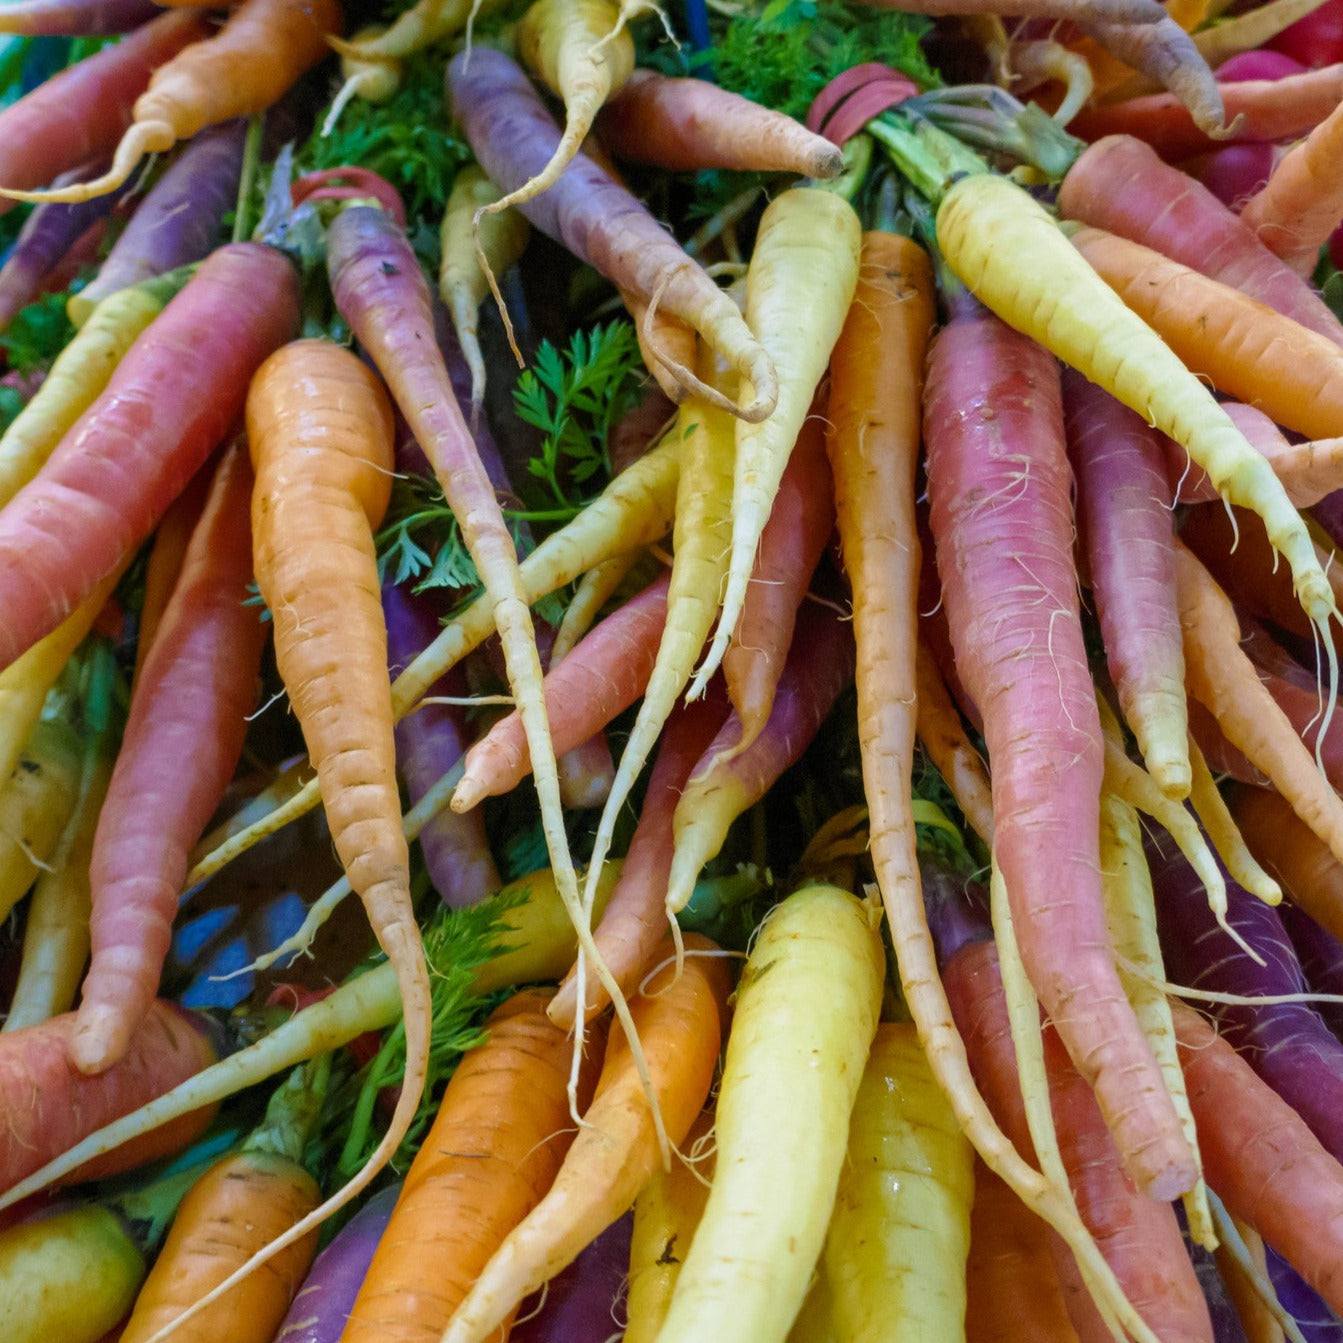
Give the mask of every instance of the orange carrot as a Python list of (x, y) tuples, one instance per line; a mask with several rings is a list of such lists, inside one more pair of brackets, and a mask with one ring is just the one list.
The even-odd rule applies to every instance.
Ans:
[(917, 719), (916, 728), (919, 742), (945, 780), (966, 820), (986, 844), (992, 844), (993, 822), (991, 787), (985, 763), (971, 741), (935, 661), (924, 642), (920, 639), (916, 653)]
[(147, 155), (164, 152), (209, 126), (264, 111), (328, 53), (326, 38), (341, 31), (341, 13), (338, 0), (245, 0), (217, 34), (186, 49), (156, 70), (145, 92), (135, 101), (130, 127), (119, 143), (110, 167), (101, 177), (44, 192), (0, 188), (0, 194), (12, 200), (49, 200), (77, 203), (119, 188)]
[[(452, 1315), (505, 1237), (535, 1208), (550, 1187), (573, 1140), (566, 1096), (568, 1047), (565, 1033), (546, 1019), (547, 993), (528, 989), (510, 998), (489, 1017), (486, 1041), (464, 1057), (451, 1078), (435, 1120), (407, 1174), (393, 1216), (379, 1242), (341, 1338), (347, 1343), (436, 1343)], [(589, 1068), (583, 1098), (586, 1103), (597, 1069)], [(602, 1036), (595, 1034), (590, 1058), (599, 1058)]]
[[(589, 1242), (626, 1211), (659, 1162), (659, 1147), (652, 1114), (626, 1038), (617, 1032), (610, 1039), (594, 1099), (548, 1194), (508, 1237), (480, 1273), (443, 1336), (443, 1343), (485, 1343), (523, 1298), (568, 1265)], [(728, 967), (709, 940), (692, 934), (685, 939), (690, 955), (678, 977), (674, 964), (667, 964), (631, 1005), (670, 1142), (680, 1145), (708, 1095), (718, 1057), (729, 982)], [(675, 956), (669, 940), (663, 947), (669, 963)]]

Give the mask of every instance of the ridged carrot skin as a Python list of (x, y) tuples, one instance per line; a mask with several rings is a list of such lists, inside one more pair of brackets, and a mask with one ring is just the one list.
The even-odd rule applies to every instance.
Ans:
[(287, 257), (271, 248), (246, 242), (216, 250), (122, 360), (105, 390), (67, 433), (40, 473), (0, 513), (0, 665), (6, 666), (53, 629), (140, 544), (241, 414), (249, 379), (269, 353), (291, 335), (298, 318), (298, 279)]

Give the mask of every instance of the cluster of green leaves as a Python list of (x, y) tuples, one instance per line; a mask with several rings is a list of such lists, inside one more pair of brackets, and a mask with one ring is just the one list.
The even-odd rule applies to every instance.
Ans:
[(20, 311), (0, 335), (0, 343), (10, 368), (19, 372), (25, 372), (44, 366), (58, 354), (73, 336), (74, 328), (65, 312), (69, 291), (57, 293), (44, 295)]

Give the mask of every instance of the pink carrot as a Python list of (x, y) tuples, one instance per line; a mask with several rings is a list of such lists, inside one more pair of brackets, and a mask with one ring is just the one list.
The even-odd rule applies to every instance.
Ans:
[[(111, 45), (57, 74), (0, 113), (0, 183), (23, 189), (45, 186), (61, 173), (112, 152), (131, 121), (131, 109), (155, 69), (187, 46), (208, 36), (210, 31), (199, 10), (163, 14), (118, 43)], [(14, 200), (0, 200), (0, 214), (14, 207)]]
[(107, 35), (128, 32), (138, 28), (163, 12), (152, 0), (15, 0), (0, 9), (0, 32), (31, 37)]
[(742, 725), (742, 737), (733, 750), (744, 750), (758, 735), (768, 720), (776, 688), (792, 641), (797, 612), (834, 526), (834, 489), (825, 449), (824, 422), (816, 415), (806, 421), (790, 457), (761, 540), (746, 601), (723, 666), (729, 697)]
[(233, 445), (222, 460), (135, 693), (123, 741), (96, 833), (91, 864), (91, 959), (71, 1044), (72, 1060), (85, 1073), (100, 1073), (123, 1057), (156, 992), (191, 851), (220, 802), (237, 765), (258, 688), (260, 660), (268, 629), (255, 609), (244, 604), (252, 574), (250, 511), (252, 473), (244, 445)]
[(6, 666), (54, 628), (148, 536), (171, 503), (240, 417), (251, 374), (292, 333), (298, 321), (298, 283), (294, 268), (282, 252), (248, 242), (218, 249), (132, 346), (101, 395), (67, 433), (40, 472), (0, 513), (0, 666)]
[(1079, 504), (1094, 597), (1109, 668), (1126, 721), (1135, 733), (1147, 767), (1161, 788), (1177, 798), (1187, 795), (1191, 783), (1182, 637), (1176, 598), (1170, 496), (1160, 438), (1141, 418), (1071, 370), (1064, 378), (1066, 420), (1070, 453), (1078, 479)]
[[(1250, 228), (1197, 180), (1163, 162), (1153, 148), (1130, 135), (1116, 134), (1097, 141), (1074, 163), (1059, 192), (1061, 214), (1145, 245), (1243, 292), (1339, 344), (1343, 344), (1343, 327), (1311, 286), (1265, 246)], [(1343, 69), (1340, 65), (1335, 100), (1343, 96)], [(1229, 85), (1226, 92), (1229, 101), (1245, 85)], [(1282, 89), (1284, 81), (1263, 87)]]
[[(588, 739), (637, 699), (648, 682), (665, 620), (669, 574), (664, 572), (650, 585), (591, 630), (544, 680), (543, 688), (555, 751), (562, 754)], [(530, 756), (519, 713), (515, 710), (495, 724), (469, 751), (463, 776), (452, 801), (454, 811), (467, 811), (485, 798), (508, 792), (531, 772)]]
[[(596, 933), (596, 942), (616, 980), (628, 995), (667, 932), (665, 895), (673, 857), (673, 814), (691, 775), (723, 725), (729, 707), (716, 679), (703, 699), (680, 705), (666, 724), (635, 829), (620, 873)], [(560, 1026), (571, 1027), (577, 1011), (576, 981), (572, 969), (553, 998), (547, 1014)], [(605, 990), (589, 981), (586, 1014), (590, 1019), (607, 1005)]]
[(992, 777), (995, 847), (1016, 919), (1023, 960), (1039, 998), (1096, 1096), (1130, 1175), (1143, 1191), (1167, 1201), (1192, 1186), (1197, 1170), (1155, 1060), (1119, 982), (1106, 932), (1098, 847), (1102, 746), (1099, 716), (1082, 636), (1073, 553), (1072, 478), (1066, 459), (1059, 368), (1045, 351), (963, 296), (932, 348), (924, 412), (932, 525), (954, 651), (969, 693), (982, 710)]

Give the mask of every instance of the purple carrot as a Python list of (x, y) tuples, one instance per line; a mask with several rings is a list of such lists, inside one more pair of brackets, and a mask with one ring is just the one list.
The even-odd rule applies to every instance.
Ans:
[[(1147, 850), (1156, 897), (1162, 944), (1171, 978), (1189, 987), (1246, 997), (1300, 994), (1308, 991), (1299, 961), (1277, 913), (1227, 879), (1229, 925), (1264, 962), (1261, 966), (1216, 923), (1203, 885), (1172, 842), (1148, 837)], [(1259, 1076), (1292, 1106), (1335, 1159), (1343, 1155), (1343, 1045), (1332, 1035), (1317, 1012), (1305, 1002), (1264, 1005), (1209, 1004), (1225, 1034)]]
[(548, 1282), (544, 1294), (525, 1301), (518, 1311), (518, 1321), (509, 1332), (509, 1343), (578, 1343), (579, 1339), (599, 1343), (620, 1333), (623, 1315), (619, 1305), (629, 1267), (632, 1214), (627, 1214), (604, 1231), (580, 1253), (576, 1260)]
[(15, 0), (0, 8), (0, 33), (36, 37), (111, 35), (130, 32), (163, 12), (153, 0)]
[(222, 217), (235, 204), (245, 136), (245, 122), (235, 121), (202, 131), (183, 148), (139, 205), (93, 281), (71, 301), (71, 316), (81, 323), (104, 296), (205, 257), (217, 243)]
[(1064, 405), (1070, 455), (1078, 481), (1079, 507), (1093, 591), (1109, 668), (1125, 719), (1136, 736), (1148, 770), (1163, 790), (1177, 797), (1187, 794), (1191, 782), (1182, 639), (1176, 595), (1171, 500), (1163, 448), (1155, 430), (1101, 389), (1070, 369), (1064, 376)]
[[(1200, 1246), (1193, 1244), (1186, 1239), (1185, 1246), (1191, 1257), (1198, 1282), (1207, 1302), (1213, 1331), (1213, 1343), (1248, 1343), (1242, 1323), (1212, 1256)], [(1183, 1228), (1185, 1222), (1181, 1211), (1180, 1220)]]
[[(0, 272), (0, 329), (7, 327), (17, 313), (39, 296), (54, 269), (93, 223), (110, 212), (127, 187), (80, 204), (47, 203), (36, 207), (25, 222), (13, 249)], [(61, 185), (93, 175), (103, 167), (100, 162), (62, 175), (56, 182)]]
[[(419, 844), (432, 882), (446, 906), (461, 907), (476, 904), (501, 885), (484, 829), (483, 813), (478, 810), (459, 815), (445, 808), (420, 831)], [(401, 720), (395, 727), (397, 762), (412, 804), (416, 803), (462, 755), (469, 743), (461, 707), (430, 702)], [(385, 582), (382, 591), (382, 606), (387, 627), (389, 670), (395, 676), (436, 637), (441, 627), (439, 613), (426, 595), (414, 596), (405, 588)], [(428, 696), (461, 697), (466, 689), (460, 668), (454, 668), (429, 690)]]
[[(1292, 902), (1287, 900), (1279, 909), (1279, 917), (1289, 936), (1310, 989), (1317, 993), (1343, 996), (1343, 943)], [(1337, 1037), (1343, 1038), (1343, 1003), (1320, 1003), (1315, 1005), (1319, 1014)]]
[(1323, 1300), (1271, 1246), (1266, 1246), (1269, 1276), (1281, 1305), (1295, 1319), (1308, 1343), (1343, 1343), (1343, 1327)]
[(338, 1343), (362, 1281), (400, 1193), (400, 1183), (382, 1190), (371, 1198), (318, 1256), (294, 1299), (273, 1343)]

